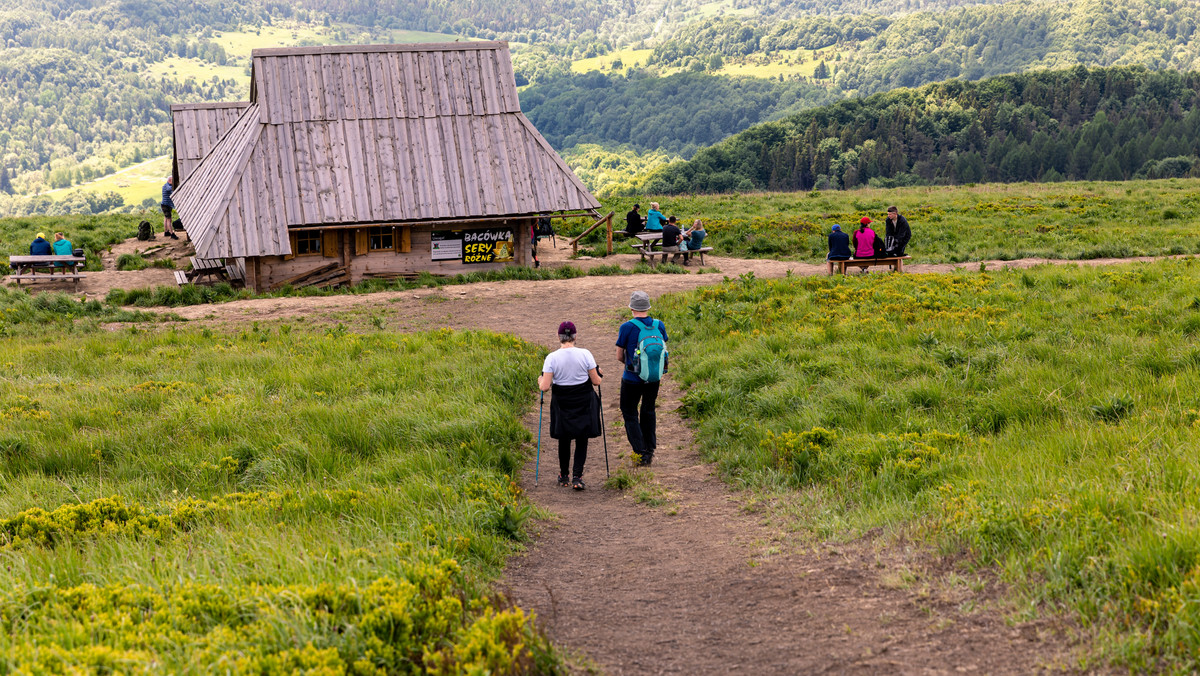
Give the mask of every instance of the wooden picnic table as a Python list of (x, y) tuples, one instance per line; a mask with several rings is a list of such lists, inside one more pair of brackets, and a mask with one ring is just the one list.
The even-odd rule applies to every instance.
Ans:
[(7, 278), (20, 286), (22, 280), (33, 281), (59, 281), (72, 280), (76, 290), (80, 280), (86, 276), (78, 270), (86, 263), (86, 257), (70, 255), (22, 255), (20, 256), (10, 256), (9, 262), (13, 272)]
[(653, 262), (653, 257), (661, 254), (663, 263), (665, 263), (668, 255), (681, 254), (699, 256), (701, 265), (704, 265), (704, 254), (712, 251), (713, 247), (703, 247), (693, 250), (682, 250), (678, 252), (662, 252), (661, 247), (662, 235), (661, 231), (638, 232), (635, 236), (641, 243), (630, 245), (641, 254), (643, 262), (649, 258)]

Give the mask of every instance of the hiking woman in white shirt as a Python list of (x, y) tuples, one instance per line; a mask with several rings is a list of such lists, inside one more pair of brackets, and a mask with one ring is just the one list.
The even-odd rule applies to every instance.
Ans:
[[(600, 385), (602, 377), (593, 355), (588, 350), (575, 347), (576, 327), (571, 321), (560, 323), (558, 331), (561, 347), (546, 357), (539, 382), (540, 390), (552, 392), (550, 424), (550, 437), (559, 440), (560, 475), (557, 483), (580, 491), (585, 489), (582, 475), (587, 453), (588, 440), (599, 436), (603, 432), (600, 421), (600, 402), (592, 385)], [(575, 440), (574, 472), (570, 474), (571, 440)]]

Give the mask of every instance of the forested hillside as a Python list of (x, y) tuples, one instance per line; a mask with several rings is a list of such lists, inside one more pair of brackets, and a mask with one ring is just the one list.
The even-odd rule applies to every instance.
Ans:
[[(0, 0), (0, 205), (0, 214), (24, 214), (56, 208), (45, 196), (170, 152), (169, 107), (171, 103), (240, 98), (248, 93), (248, 52), (258, 46), (453, 39), (460, 36), (511, 40), (524, 109), (559, 151), (586, 164), (576, 166), (612, 191), (637, 184), (634, 176), (616, 176), (626, 166), (640, 176), (674, 157), (685, 157), (749, 126), (843, 98), (958, 77), (969, 79), (1046, 67), (1143, 64), (1151, 68), (1193, 68), (1197, 63), (1200, 4), (1179, 0), (996, 2), (981, 0), (559, 0), (298, 0), (183, 0), (168, 3), (137, 0)], [(866, 179), (956, 180), (971, 173), (969, 158), (953, 178), (915, 164), (893, 173), (868, 169)], [(115, 192), (96, 198), (53, 194), (60, 207), (108, 208), (125, 198)], [(570, 72), (590, 60), (606, 59), (603, 73)], [(744, 166), (733, 186), (766, 182)], [(119, 188), (127, 197), (137, 193), (126, 184)], [(626, 63), (611, 54), (635, 54)], [(1073, 175), (1069, 167), (1054, 167), (1061, 175)]]
[(953, 81), (848, 100), (752, 128), (700, 152), (690, 161), (674, 164), (653, 173), (644, 186), (648, 192), (716, 192), (754, 189), (795, 190), (849, 188), (869, 183), (879, 185), (997, 181), (1113, 180), (1198, 175), (1200, 166), (1200, 72), (1152, 71), (1142, 67), (1080, 68), (1003, 76), (977, 82)]
[(626, 144), (638, 151), (658, 150), (689, 157), (698, 150), (746, 128), (789, 112), (837, 100), (828, 90), (817, 85), (799, 82), (778, 82), (755, 78), (728, 78), (699, 73), (681, 73), (665, 77), (655, 77), (643, 72), (636, 72), (627, 77), (594, 73), (570, 76), (528, 89), (521, 94), (522, 107), (530, 119), (552, 145), (558, 148), (569, 148), (581, 143), (604, 144)]
[(709, 19), (684, 26), (655, 47), (649, 62), (666, 66), (682, 66), (708, 62), (712, 56), (735, 57), (790, 50), (835, 47), (837, 61), (828, 64), (831, 82), (849, 93), (867, 94), (960, 77), (972, 79), (1030, 69), (1139, 64), (1154, 68), (1194, 69), (1200, 62), (1200, 45), (1193, 38), (1200, 21), (1200, 4), (1184, 0), (1044, 0), (1040, 2), (1010, 2), (942, 12), (926, 11), (893, 17), (874, 14), (807, 17), (776, 22), (728, 17)]

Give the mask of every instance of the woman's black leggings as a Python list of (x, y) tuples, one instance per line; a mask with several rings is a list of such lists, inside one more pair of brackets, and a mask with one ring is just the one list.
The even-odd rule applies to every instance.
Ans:
[(583, 470), (587, 455), (588, 437), (581, 437), (574, 440), (576, 445), (574, 473), (569, 475), (571, 452), (571, 439), (559, 439), (559, 450), (560, 472), (561, 476), (571, 476), (577, 478), (582, 476)]

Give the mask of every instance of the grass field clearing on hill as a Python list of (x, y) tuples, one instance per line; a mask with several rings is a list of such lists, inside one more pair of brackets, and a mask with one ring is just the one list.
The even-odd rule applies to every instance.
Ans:
[(98, 303), (82, 305), (49, 293), (34, 299), (7, 292), (0, 300), (1, 359), (8, 375), (0, 384), (0, 477), (1, 614), (9, 623), (0, 640), (0, 666), (9, 671), (121, 671), (127, 673), (208, 673), (217, 668), (256, 673), (466, 673), (472, 670), (552, 672), (559, 664), (527, 614), (495, 603), (490, 585), (522, 533), (529, 509), (513, 479), (530, 434), (519, 423), (544, 349), (504, 335), (443, 330), (417, 335), (349, 331), (339, 326), (318, 332), (283, 324), (227, 332), (132, 325), (116, 333), (62, 319), (74, 312), (110, 313)]
[(1200, 351), (1192, 340), (1200, 330), (1200, 259), (1091, 268), (1047, 266), (1021, 271), (794, 278), (766, 281), (745, 277), (717, 287), (661, 298), (655, 310), (671, 329), (676, 378), (687, 388), (684, 409), (695, 422), (702, 452), (733, 484), (750, 488), (775, 506), (786, 525), (818, 539), (852, 538), (874, 528), (929, 542), (982, 566), (996, 566), (1027, 602), (1017, 607), (1078, 613), (1101, 654), (1140, 670), (1193, 671), (1200, 661), (1200, 458)]
[(820, 262), (826, 258), (829, 228), (837, 222), (848, 232), (864, 216), (872, 217), (880, 235), (887, 207), (895, 204), (909, 221), (914, 236), (907, 250), (917, 264), (1037, 257), (1075, 259), (1200, 253), (1200, 179), (1169, 179), (1153, 181), (996, 184), (841, 191), (603, 198), (604, 210), (616, 210), (618, 222), (634, 202), (641, 203), (643, 216), (651, 200), (660, 202), (664, 215), (675, 215), (683, 225), (702, 218), (709, 234), (706, 242), (720, 255)]
[(59, 190), (49, 191), (42, 194), (58, 199), (70, 192), (77, 191), (88, 193), (99, 193), (114, 191), (121, 195), (127, 205), (139, 206), (146, 198), (152, 198), (157, 201), (161, 199), (161, 188), (166, 178), (171, 172), (171, 157), (162, 156), (137, 164), (96, 180)]
[(645, 67), (648, 57), (653, 53), (653, 49), (624, 49), (611, 52), (602, 56), (576, 60), (571, 65), (571, 70), (576, 73), (584, 73), (592, 71), (599, 71), (607, 73), (613, 71), (612, 64), (619, 59), (623, 65), (619, 71), (623, 74), (627, 73), (631, 67)]

